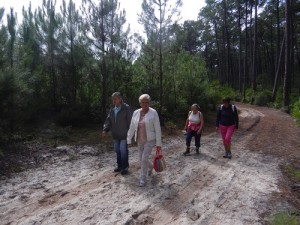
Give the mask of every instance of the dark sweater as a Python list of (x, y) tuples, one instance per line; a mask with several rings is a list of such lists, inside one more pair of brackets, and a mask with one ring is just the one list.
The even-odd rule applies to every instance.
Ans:
[(234, 105), (234, 109), (233, 111), (232, 106), (230, 103), (228, 108), (223, 107), (225, 106), (220, 107), (217, 113), (216, 126), (217, 127), (219, 127), (219, 125), (228, 126), (236, 125), (235, 126), (235, 127), (237, 130), (239, 125), (239, 121), (237, 109)]
[(114, 107), (111, 108), (106, 119), (102, 130), (106, 132), (111, 131), (112, 133), (113, 138), (117, 140), (126, 140), (127, 138), (127, 133), (130, 126), (130, 124), (132, 116), (132, 111), (128, 104), (122, 102), (120, 111), (118, 112), (116, 117), (115, 118)]

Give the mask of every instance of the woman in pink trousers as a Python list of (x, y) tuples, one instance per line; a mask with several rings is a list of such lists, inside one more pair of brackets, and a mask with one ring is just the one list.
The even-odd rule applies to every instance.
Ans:
[(217, 131), (219, 128), (222, 137), (223, 143), (225, 149), (225, 153), (223, 157), (224, 158), (232, 159), (230, 158), (232, 157), (231, 150), (231, 139), (235, 129), (238, 129), (239, 123), (238, 113), (237, 110), (236, 106), (230, 103), (231, 99), (228, 97), (223, 98), (223, 103), (217, 112), (216, 127)]

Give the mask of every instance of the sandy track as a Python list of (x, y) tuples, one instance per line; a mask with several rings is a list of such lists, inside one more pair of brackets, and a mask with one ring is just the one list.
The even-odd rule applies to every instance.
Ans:
[(283, 199), (274, 200), (273, 195), (280, 192), (278, 182), (281, 175), (277, 158), (258, 152), (251, 151), (249, 143), (257, 138), (257, 132), (252, 131), (265, 119), (265, 112), (258, 109), (251, 109), (242, 105), (240, 114), (241, 126), (234, 136), (233, 145), (233, 160), (222, 159), (223, 152), (220, 136), (215, 132), (202, 137), (201, 154), (184, 157), (180, 155), (184, 150), (184, 137), (165, 137), (163, 150), (168, 166), (167, 170), (159, 174), (155, 174), (149, 178), (147, 186), (143, 188), (138, 187), (138, 171), (137, 152), (136, 148), (130, 149), (130, 175), (122, 176), (112, 172), (115, 159), (112, 151), (98, 155), (94, 153), (102, 150), (103, 146), (81, 146), (79, 151), (77, 146), (60, 146), (56, 150), (66, 153), (54, 157), (42, 167), (22, 172), (13, 178), (0, 181), (0, 224), (102, 224), (208, 224), (232, 225), (251, 224), (264, 224), (263, 214), (267, 214), (279, 209), (290, 207)]

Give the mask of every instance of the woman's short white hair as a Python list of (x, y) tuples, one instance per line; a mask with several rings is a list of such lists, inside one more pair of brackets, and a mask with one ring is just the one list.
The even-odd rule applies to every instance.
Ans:
[(149, 95), (147, 94), (142, 94), (139, 98), (139, 103), (141, 103), (141, 101), (145, 99), (149, 101), (149, 103), (151, 99)]

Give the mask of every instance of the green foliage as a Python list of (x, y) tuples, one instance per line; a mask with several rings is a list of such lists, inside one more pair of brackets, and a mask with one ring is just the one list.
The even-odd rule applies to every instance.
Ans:
[(291, 105), (297, 101), (299, 100), (300, 94), (300, 89), (295, 87), (293, 88), (292, 89), (290, 95), (290, 99)]
[(300, 168), (298, 168), (293, 164), (288, 164), (284, 166), (284, 170), (293, 181), (298, 182), (300, 181)]
[(11, 130), (13, 125), (13, 113), (15, 110), (15, 100), (18, 87), (14, 74), (11, 70), (7, 70), (3, 72), (0, 71), (0, 127), (5, 131), (9, 129)]
[[(284, 87), (280, 86), (277, 91), (277, 94), (275, 100), (271, 105), (271, 106), (279, 109), (282, 108), (283, 98), (283, 88)], [(296, 102), (298, 100), (299, 96), (299, 89), (295, 88), (293, 88), (290, 96), (292, 104)]]
[[(187, 112), (190, 108), (191, 104), (196, 103), (200, 105), (203, 110), (207, 109), (208, 102), (209, 84), (204, 61), (201, 57), (192, 55), (187, 52), (182, 52), (178, 53), (171, 53), (167, 56), (164, 59), (163, 100), (162, 105), (157, 104), (157, 109), (160, 108), (164, 118), (169, 119), (175, 118), (179, 116), (181, 117), (185, 117)], [(143, 55), (134, 65), (134, 74), (132, 79), (135, 89), (135, 93), (148, 93), (155, 102), (159, 99), (159, 91), (156, 76), (156, 74), (148, 74), (144, 66), (143, 61), (148, 60), (147, 55)]]
[(164, 107), (162, 108), (164, 113), (163, 116), (166, 121), (169, 121), (178, 122), (178, 118), (185, 118), (186, 115), (189, 110), (190, 110), (191, 104), (187, 103), (187, 100), (184, 98), (180, 96), (176, 100), (176, 105), (174, 99), (170, 99), (170, 101), (167, 101)]
[(2, 110), (4, 109), (6, 105), (8, 105), (11, 100), (11, 98), (15, 93), (16, 95), (17, 87), (15, 77), (11, 70), (5, 70), (7, 71), (0, 72), (0, 103)]
[(274, 102), (273, 103), (273, 107), (278, 108), (278, 109), (282, 107), (283, 97), (283, 88), (281, 87), (279, 88), (278, 88), (276, 97)]
[(247, 90), (246, 88), (245, 95), (245, 99), (243, 99), (243, 102), (248, 103), (252, 103), (253, 105), (255, 97), (255, 92), (252, 88), (248, 88)]
[(270, 104), (272, 100), (272, 91), (267, 89), (264, 89), (260, 87), (258, 87), (257, 91), (254, 91), (254, 90), (250, 88), (246, 90), (246, 97), (244, 100), (244, 102), (257, 105), (260, 106), (266, 106)]
[(272, 93), (271, 91), (266, 89), (267, 90), (262, 90), (255, 93), (254, 102), (256, 105), (261, 106), (267, 106), (272, 100)]
[(272, 216), (271, 220), (270, 221), (270, 225), (298, 225), (300, 221), (298, 220), (300, 219), (295, 216), (288, 214), (290, 213), (283, 212), (282, 213), (278, 213)]
[(62, 140), (66, 139), (70, 136), (71, 130), (72, 127), (70, 126), (66, 126), (64, 127), (55, 127), (55, 130), (54, 130), (51, 138), (54, 139), (62, 139)]
[(210, 83), (209, 94), (210, 100), (210, 104), (214, 105), (212, 106), (214, 107), (215, 105), (220, 103), (224, 97), (229, 97), (233, 100), (239, 100), (237, 91), (232, 88), (233, 87), (226, 86), (222, 86), (219, 81), (215, 80)]
[(175, 134), (177, 130), (177, 126), (174, 122), (170, 121), (166, 121), (168, 122), (165, 122), (164, 126), (166, 129), (168, 134), (171, 135)]
[[(123, 29), (126, 22), (125, 11), (119, 10), (118, 0), (105, 0), (95, 3), (91, 0), (84, 0), (82, 6), (83, 18), (82, 29), (87, 43), (87, 47), (92, 54), (92, 59), (97, 59), (93, 65), (97, 66), (97, 72), (94, 76), (97, 80), (97, 85), (101, 94), (99, 97), (98, 101), (101, 100), (101, 116), (105, 118), (106, 109), (110, 103), (110, 96), (112, 92), (119, 90), (121, 85), (125, 82), (125, 78), (123, 81), (123, 74), (126, 74), (126, 67), (132, 63), (126, 61), (127, 56), (131, 54), (130, 48), (129, 48), (130, 42), (128, 39), (128, 30)], [(90, 71), (94, 73), (96, 71)]]
[(0, 145), (0, 157), (1, 159), (4, 155), (4, 153)]
[(7, 139), (7, 133), (4, 133), (4, 131), (2, 127), (4, 125), (0, 125), (0, 157), (3, 157), (4, 155), (4, 151), (3, 147), (7, 141), (8, 137)]
[[(100, 1), (84, 0), (79, 8), (74, 0), (64, 1), (59, 11), (55, 1), (44, 0), (42, 5), (34, 12), (30, 6), (23, 10), (23, 21), (16, 22), (13, 10), (8, 15), (8, 24), (3, 23), (4, 9), (0, 8), (0, 126), (4, 134), (16, 125), (21, 125), (25, 122), (34, 122), (40, 117), (49, 117), (60, 125), (66, 126), (70, 125), (75, 126), (91, 121), (104, 119), (106, 110), (111, 103), (110, 94), (115, 91), (121, 91), (126, 102), (134, 108), (139, 107), (138, 96), (143, 93), (150, 94), (155, 108), (160, 110), (164, 119), (171, 121), (178, 118), (184, 118), (192, 103), (198, 103), (204, 112), (215, 108), (226, 95), (237, 101), (242, 97), (232, 88), (239, 85), (238, 75), (239, 31), (244, 38), (246, 29), (238, 30), (238, 13), (244, 18), (244, 10), (245, 2), (227, 2), (209, 1), (200, 13), (198, 21), (186, 21), (181, 25), (175, 22), (182, 3), (178, 1), (172, 5), (169, 0), (160, 6), (151, 0), (144, 1), (139, 19), (144, 26), (147, 41), (140, 34), (134, 34), (135, 39), (129, 36), (129, 29), (125, 29), (126, 21), (126, 13), (119, 7), (118, 0), (106, 0)], [(246, 102), (261, 105), (270, 105), (270, 92), (274, 77), (274, 62), (277, 45), (275, 35), (277, 30), (270, 30), (276, 27), (276, 8), (270, 2), (262, 2), (258, 29), (262, 36), (258, 41), (258, 50), (259, 60), (257, 80), (258, 87), (256, 93), (251, 89), (246, 90)], [(282, 78), (280, 77), (277, 97), (273, 105), (279, 108), (282, 103)], [(251, 86), (251, 68), (245, 76), (245, 87)], [(296, 84), (299, 71), (298, 61), (294, 60), (294, 77)], [(300, 96), (295, 90), (291, 96), (293, 102)], [(242, 39), (241, 53), (244, 54), (245, 44)], [(244, 58), (242, 68), (246, 60), (250, 63), (254, 59)], [(295, 24), (300, 18), (295, 15)], [(226, 28), (223, 21), (226, 16)], [(141, 47), (140, 55), (136, 54)], [(280, 21), (284, 19), (280, 13)], [(293, 113), (298, 117), (297, 110)], [(299, 106), (295, 103), (294, 109)], [(161, 10), (162, 14), (156, 13)]]
[(182, 97), (186, 98), (188, 103), (192, 104), (196, 102), (200, 105), (208, 89), (208, 79), (204, 61), (201, 57), (193, 56), (187, 53), (188, 52), (184, 52), (179, 55), (177, 62), (173, 67), (175, 66), (175, 68), (171, 68), (175, 71), (174, 73), (175, 91), (177, 89)]
[(292, 108), (291, 113), (293, 117), (296, 121), (296, 122), (300, 127), (300, 98), (293, 104)]
[[(7, 30), (5, 26), (1, 25), (1, 22), (0, 25), (0, 69), (3, 69), (8, 62), (7, 61), (7, 56), (6, 51), (8, 38), (8, 34)], [(0, 14), (1, 12), (1, 7), (0, 9)]]
[(89, 112), (86, 110), (89, 108), (84, 107), (84, 105), (72, 108), (70, 107), (62, 109), (60, 113), (57, 116), (57, 124), (61, 126), (81, 126), (88, 121)]

